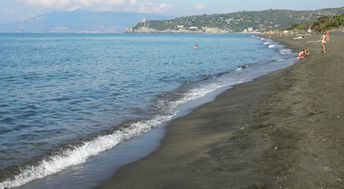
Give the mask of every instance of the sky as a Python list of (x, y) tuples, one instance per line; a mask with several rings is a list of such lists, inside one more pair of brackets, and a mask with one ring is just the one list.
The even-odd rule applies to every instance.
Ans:
[(182, 16), (198, 14), (227, 13), (241, 11), (276, 9), (310, 10), (315, 9), (344, 7), (344, 0), (0, 0), (0, 23), (5, 23), (29, 18), (55, 10), (68, 10), (83, 9), (95, 11), (140, 12), (154, 13), (159, 14), (177, 16)]

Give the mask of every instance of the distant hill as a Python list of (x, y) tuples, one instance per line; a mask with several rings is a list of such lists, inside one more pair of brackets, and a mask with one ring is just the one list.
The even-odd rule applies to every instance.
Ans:
[(153, 14), (138, 13), (116, 12), (95, 12), (83, 10), (79, 10), (72, 11), (57, 11), (37, 16), (32, 18), (10, 23), (0, 25), (0, 32), (56, 32), (97, 33), (114, 33), (123, 32), (131, 26), (135, 24), (144, 19), (152, 19), (156, 20), (169, 19), (174, 18), (170, 16), (165, 16)]
[(309, 29), (317, 31), (324, 31), (337, 28), (344, 27), (344, 14), (340, 14), (342, 15), (338, 15), (330, 17), (324, 17), (320, 18), (315, 21), (294, 26), (291, 28), (290, 29), (306, 30)]
[(127, 32), (156, 32), (195, 33), (199, 32), (216, 33), (238, 32), (247, 31), (263, 31), (284, 29), (294, 25), (312, 21), (325, 16), (334, 16), (340, 14), (344, 14), (344, 7), (340, 8), (336, 8), (316, 10), (306, 11), (280, 10), (251, 11), (245, 11), (226, 14), (222, 14), (202, 15), (181, 17), (169, 20), (160, 21), (154, 20), (150, 20), (139, 23)]

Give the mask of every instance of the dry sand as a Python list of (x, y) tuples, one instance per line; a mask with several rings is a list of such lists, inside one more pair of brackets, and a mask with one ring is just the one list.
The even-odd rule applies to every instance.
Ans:
[(303, 40), (283, 39), (277, 39), (285, 42), (291, 47), (298, 50), (304, 47), (308, 47), (311, 53), (310, 57), (289, 68), (260, 78), (252, 82), (239, 85), (219, 96), (216, 100), (193, 111), (190, 115), (173, 121), (167, 128), (167, 136), (162, 142), (161, 148), (144, 159), (124, 167), (99, 188), (147, 189), (168, 188), (178, 189), (182, 188), (193, 189), (212, 188), (221, 189), (225, 188), (234, 189), (240, 188), (257, 189), (273, 188), (314, 189), (344, 188), (344, 34), (337, 34), (332, 36), (331, 41), (328, 45), (328, 54), (320, 54), (320, 43), (311, 43), (306, 46), (306, 40), (319, 40), (319, 35), (308, 36)]

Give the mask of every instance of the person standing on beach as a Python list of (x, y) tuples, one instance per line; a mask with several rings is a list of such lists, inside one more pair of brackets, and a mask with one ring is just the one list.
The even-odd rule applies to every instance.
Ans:
[(322, 52), (322, 53), (326, 53), (326, 46), (325, 48), (327, 38), (326, 35), (326, 34), (324, 31), (323, 34), (321, 37)]

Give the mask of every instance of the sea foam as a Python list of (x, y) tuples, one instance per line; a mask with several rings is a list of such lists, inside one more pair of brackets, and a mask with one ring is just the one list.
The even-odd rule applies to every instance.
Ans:
[(292, 53), (291, 49), (281, 49), (280, 52), (280, 54), (284, 55), (291, 54)]
[(79, 145), (65, 151), (58, 155), (52, 156), (45, 159), (40, 162), (35, 166), (28, 166), (22, 169), (20, 174), (16, 175), (12, 178), (4, 181), (0, 183), (0, 189), (16, 187), (23, 185), (37, 179), (40, 179), (59, 172), (69, 167), (84, 163), (91, 157), (110, 149), (113, 148), (122, 142), (143, 134), (147, 132), (153, 128), (171, 120), (176, 116), (177, 110), (176, 112), (177, 107), (190, 101), (195, 100), (225, 86), (214, 83), (203, 86), (204, 87), (191, 89), (180, 99), (169, 103), (170, 115), (158, 115), (149, 120), (140, 121), (119, 129), (108, 135), (99, 136), (93, 140), (85, 142)]
[(140, 135), (159, 125), (164, 122), (171, 120), (173, 114), (168, 116), (158, 116), (150, 120), (142, 121), (131, 124), (129, 127), (122, 128), (109, 135), (99, 136), (94, 140), (85, 142), (81, 145), (65, 151), (59, 155), (53, 156), (41, 161), (37, 166), (29, 166), (23, 169), (22, 169), (21, 173), (17, 175), (12, 179), (5, 180), (5, 181), (0, 183), (0, 188), (8, 188), (17, 187), (32, 181), (38, 179), (54, 174), (63, 170), (71, 166), (80, 164), (85, 162), (89, 158), (114, 147), (120, 143), (127, 140)]

